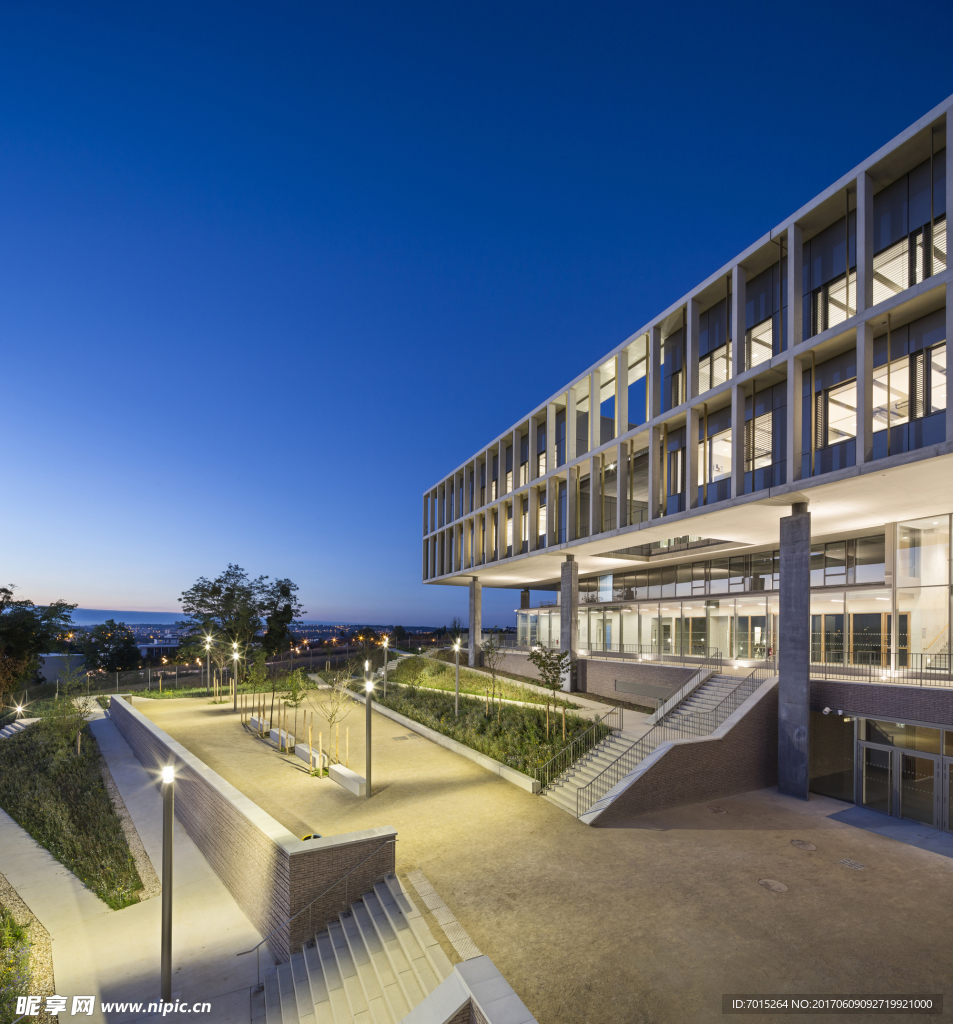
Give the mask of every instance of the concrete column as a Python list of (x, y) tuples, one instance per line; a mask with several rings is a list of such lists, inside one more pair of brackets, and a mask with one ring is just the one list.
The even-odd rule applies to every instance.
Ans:
[(698, 503), (698, 477), (699, 473), (698, 460), (699, 408), (690, 405), (686, 421), (686, 509), (697, 507)]
[(732, 375), (737, 376), (744, 372), (745, 366), (745, 329), (746, 275), (745, 268), (739, 264), (732, 267), (731, 326), (731, 335), (733, 344), (732, 353)]
[(566, 415), (566, 463), (570, 463), (576, 459), (576, 425), (577, 411), (576, 388), (571, 386), (567, 392)]
[(809, 783), (809, 725), (810, 703), (809, 665), (810, 653), (810, 582), (811, 516), (805, 501), (792, 505), (792, 515), (780, 519), (780, 593), (779, 614), (784, 630), (779, 642), (779, 711), (778, 788), (780, 793), (807, 800)]
[(694, 297), (687, 301), (686, 318), (685, 363), (686, 397), (689, 402), (698, 395), (698, 351), (700, 324), (699, 302)]
[(745, 392), (744, 386), (736, 385), (732, 387), (732, 403), (731, 418), (732, 440), (731, 489), (732, 497), (737, 497), (745, 493), (744, 484), (744, 476), (745, 464), (744, 460)]
[(790, 356), (787, 360), (786, 414), (786, 450), (785, 455), (786, 463), (787, 483), (801, 479), (802, 421), (802, 367), (800, 359)]
[(468, 664), (472, 667), (479, 666), (481, 659), (482, 603), (482, 585), (478, 577), (472, 576), (469, 586), (469, 629), (468, 652)]
[(601, 442), (601, 371), (597, 369), (590, 374), (590, 406), (589, 429), (589, 450), (592, 451), (599, 447)]
[(627, 456), (629, 448), (629, 441), (618, 443), (616, 450), (616, 463), (617, 467), (616, 476), (616, 528), (621, 528), (628, 525), (628, 465)]
[(523, 589), (520, 593), (520, 609), (527, 609), (531, 607), (530, 600), (530, 589)]
[(856, 460), (857, 466), (872, 461), (873, 429), (872, 413), (873, 407), (873, 323), (863, 323), (858, 326), (856, 342), (857, 396), (856, 433)]
[(873, 209), (873, 181), (867, 173), (863, 173), (858, 176), (856, 183), (856, 242), (857, 282), (856, 307), (858, 313), (873, 306), (873, 236), (874, 232)]
[(572, 467), (567, 472), (566, 542), (574, 541), (577, 537), (577, 526), (576, 509), (578, 468)]
[(660, 441), (661, 428), (657, 425), (653, 425), (648, 431), (648, 520), (657, 520), (660, 515), (660, 490), (661, 486)]
[(651, 329), (649, 343), (650, 347), (648, 359), (649, 371), (648, 391), (649, 395), (649, 419), (655, 418), (660, 415), (661, 405), (661, 325), (656, 325)]
[(538, 487), (534, 485), (529, 488), (529, 505), (528, 512), (529, 526), (528, 549), (532, 553), (537, 550), (538, 527), (538, 511), (539, 507), (538, 498)]
[(496, 549), (497, 559), (501, 560), (505, 558), (507, 545), (506, 540), (506, 520), (507, 502), (500, 502), (497, 506), (497, 526)]
[[(577, 653), (578, 574), (578, 566), (572, 555), (567, 555), (565, 561), (561, 563), (559, 607), (560, 607), (560, 651), (569, 653), (572, 661), (576, 661)], [(572, 675), (564, 684), (564, 689), (572, 689)]]
[[(946, 285), (946, 335), (947, 339), (953, 338), (953, 287)], [(950, 388), (948, 383), (947, 394), (946, 423), (946, 440), (953, 440), (953, 401), (950, 394)], [(946, 148), (947, 152), (947, 173), (950, 174), (950, 154), (953, 149), (953, 145), (948, 144)], [(947, 345), (947, 351), (950, 352), (950, 341)], [(947, 181), (953, 181), (953, 178), (948, 178)], [(953, 191), (953, 185), (950, 185), (951, 191)]]
[(786, 275), (787, 283), (787, 345), (789, 350), (799, 344), (802, 339), (802, 299), (803, 257), (802, 234), (800, 226), (792, 223), (787, 230), (788, 247)]
[(594, 456), (589, 460), (590, 468), (590, 510), (589, 514), (590, 532), (590, 538), (602, 531), (601, 514), (601, 500), (602, 496), (600, 474), (601, 456)]
[(554, 403), (548, 403), (546, 411), (546, 472), (551, 473), (556, 467), (556, 407)]
[(528, 480), (531, 481), (535, 479), (537, 475), (537, 462), (536, 458), (537, 440), (537, 425), (535, 417), (531, 416), (529, 420), (528, 431)]
[(557, 525), (557, 514), (559, 478), (551, 475), (547, 481), (547, 511), (546, 515), (547, 521), (547, 529), (546, 534), (547, 546), (551, 547), (558, 544)]
[(615, 397), (616, 419), (616, 438), (620, 437), (628, 432), (628, 367), (629, 357), (627, 346), (615, 357), (616, 367), (615, 373), (616, 381)]

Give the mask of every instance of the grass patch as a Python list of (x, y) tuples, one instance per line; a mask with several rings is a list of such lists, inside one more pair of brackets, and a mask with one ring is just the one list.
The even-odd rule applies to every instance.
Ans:
[[(550, 712), (548, 738), (546, 727), (546, 710), (504, 704), (487, 712), (486, 701), (472, 696), (461, 696), (459, 719), (454, 716), (454, 694), (419, 689), (409, 685), (391, 684), (385, 697), (377, 691), (374, 701), (464, 744), (533, 778), (535, 769), (546, 763), (564, 747), (591, 727), (591, 721), (566, 713), (566, 741), (562, 737), (562, 716)], [(592, 745), (602, 740), (612, 730), (602, 725), (593, 730)]]
[[(433, 659), (404, 659), (390, 675), (396, 682), (444, 690), (455, 691), (455, 667)], [(496, 683), (497, 695), (506, 700), (515, 700), (533, 704), (546, 705), (547, 694), (503, 679), (498, 672)], [(481, 697), (492, 684), (489, 676), (474, 672), (460, 666), (460, 692)], [(575, 710), (578, 706), (566, 699), (549, 695), (549, 703)], [(418, 666), (413, 663), (424, 662), (419, 677), (415, 679), (414, 674)]]
[(9, 1024), (18, 1018), (15, 1012), (17, 996), (30, 994), (30, 947), (26, 929), (18, 925), (6, 908), (0, 907), (0, 1024)]
[(87, 726), (83, 728), (82, 754), (76, 755), (75, 737), (52, 720), (42, 720), (0, 743), (0, 806), (39, 843), (114, 910), (137, 902), (142, 885), (118, 817), (114, 812), (100, 773), (98, 748)]

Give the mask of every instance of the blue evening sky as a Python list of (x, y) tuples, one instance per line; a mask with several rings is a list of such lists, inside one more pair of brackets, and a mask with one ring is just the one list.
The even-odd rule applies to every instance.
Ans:
[[(180, 591), (234, 560), (251, 571), (295, 579), (311, 619), (439, 624), (466, 615), (466, 590), (421, 585), (421, 492), (678, 296), (953, 91), (950, 3), (641, 4), (581, 3), (45, 3), (41, 0), (0, 6), (0, 397), (6, 429), (0, 456), (0, 578), (39, 603), (61, 597), (88, 607), (175, 612)], [(486, 623), (511, 624), (516, 592), (486, 593)]]

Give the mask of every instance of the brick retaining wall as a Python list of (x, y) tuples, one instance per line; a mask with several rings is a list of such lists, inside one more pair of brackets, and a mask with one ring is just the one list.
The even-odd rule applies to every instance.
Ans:
[(333, 889), (289, 927), (278, 927), (386, 841), (397, 837), (395, 829), (383, 827), (303, 842), (126, 701), (112, 697), (109, 716), (145, 768), (157, 770), (168, 763), (176, 765), (176, 816), (241, 908), (263, 936), (278, 928), (268, 945), (279, 960), (285, 960), (345, 906), (345, 896), (351, 901), (395, 870), (395, 843), (389, 841), (345, 882)]
[(645, 812), (725, 797), (734, 794), (777, 785), (778, 735), (778, 708), (777, 685), (774, 681), (758, 691), (740, 710), (748, 709), (720, 735), (693, 740), (673, 741), (651, 766), (613, 801), (591, 824), (595, 827), (612, 827)]

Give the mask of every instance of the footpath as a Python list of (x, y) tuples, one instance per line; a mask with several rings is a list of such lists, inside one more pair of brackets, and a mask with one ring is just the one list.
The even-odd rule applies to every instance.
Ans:
[[(56, 995), (67, 997), (66, 1017), (71, 1012), (73, 996), (96, 996), (94, 1014), (76, 1019), (115, 1024), (131, 1022), (197, 1020), (214, 1024), (231, 1024), (250, 1019), (249, 988), (256, 983), (255, 957), (237, 955), (262, 939), (177, 820), (174, 827), (172, 998), (189, 1007), (208, 1002), (211, 1009), (185, 1013), (149, 1014), (148, 1003), (159, 1000), (161, 900), (158, 896), (114, 912), (11, 819), (0, 810), (0, 863), (7, 880), (50, 934)], [(111, 721), (102, 712), (89, 724), (157, 875), (161, 877), (162, 799), (157, 778), (143, 767)]]

